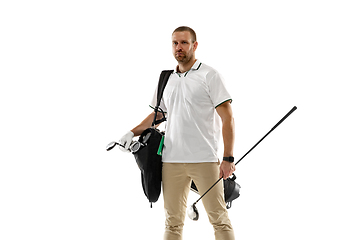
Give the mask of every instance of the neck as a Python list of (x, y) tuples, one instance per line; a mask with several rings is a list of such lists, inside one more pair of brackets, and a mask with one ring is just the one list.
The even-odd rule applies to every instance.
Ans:
[(178, 66), (177, 68), (178, 72), (183, 73), (189, 71), (194, 64), (195, 64), (196, 60), (194, 57), (193, 59), (192, 59), (186, 63), (184, 63), (178, 62)]

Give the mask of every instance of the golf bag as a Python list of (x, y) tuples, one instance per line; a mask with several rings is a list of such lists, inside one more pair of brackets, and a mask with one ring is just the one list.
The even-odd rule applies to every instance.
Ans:
[[(162, 96), (164, 90), (168, 80), (173, 70), (166, 70), (161, 73), (158, 86), (157, 99), (157, 104), (155, 108), (155, 116), (151, 128), (146, 129), (139, 138), (140, 147), (138, 151), (133, 152), (135, 158), (138, 166), (141, 171), (141, 180), (144, 193), (148, 199), (152, 208), (152, 203), (157, 201), (161, 192), (162, 168), (162, 149), (164, 133), (155, 128), (156, 125), (166, 120), (164, 112), (159, 107)], [(157, 121), (156, 120), (159, 109), (162, 114), (163, 118)]]

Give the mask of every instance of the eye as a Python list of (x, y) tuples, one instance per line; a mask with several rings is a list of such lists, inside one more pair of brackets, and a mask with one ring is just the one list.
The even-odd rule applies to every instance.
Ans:
[(177, 42), (173, 42), (173, 45), (177, 45), (178, 43)]
[(181, 43), (186, 44), (189, 42), (184, 41)]

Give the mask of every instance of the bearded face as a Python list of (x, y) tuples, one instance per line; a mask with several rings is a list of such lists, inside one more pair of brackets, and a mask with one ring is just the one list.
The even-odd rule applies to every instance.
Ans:
[(185, 64), (189, 62), (193, 57), (194, 59), (194, 53), (196, 49), (196, 45), (193, 42), (191, 38), (191, 34), (189, 32), (185, 31), (183, 32), (175, 32), (172, 36), (172, 51), (175, 58), (179, 63)]

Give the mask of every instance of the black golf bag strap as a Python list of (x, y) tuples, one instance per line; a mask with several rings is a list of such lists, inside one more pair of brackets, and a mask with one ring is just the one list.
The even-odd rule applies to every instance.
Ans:
[[(155, 114), (154, 119), (152, 125), (153, 126), (157, 125), (165, 121), (166, 121), (166, 119), (164, 111), (159, 107), (163, 94), (164, 90), (170, 76), (173, 72), (175, 70), (165, 70), (161, 72), (158, 85), (157, 96), (157, 103), (155, 109), (154, 108)], [(163, 118), (159, 120), (156, 120), (159, 109), (163, 116)]]
[[(163, 117), (162, 119), (154, 121), (156, 122), (152, 124), (154, 125), (152, 126), (155, 126), (165, 121), (166, 121), (166, 119), (164, 111), (159, 107), (158, 106), (158, 111), (160, 111)], [(155, 110), (156, 114), (157, 114), (157, 113)], [(156, 120), (156, 115), (155, 118)]]

